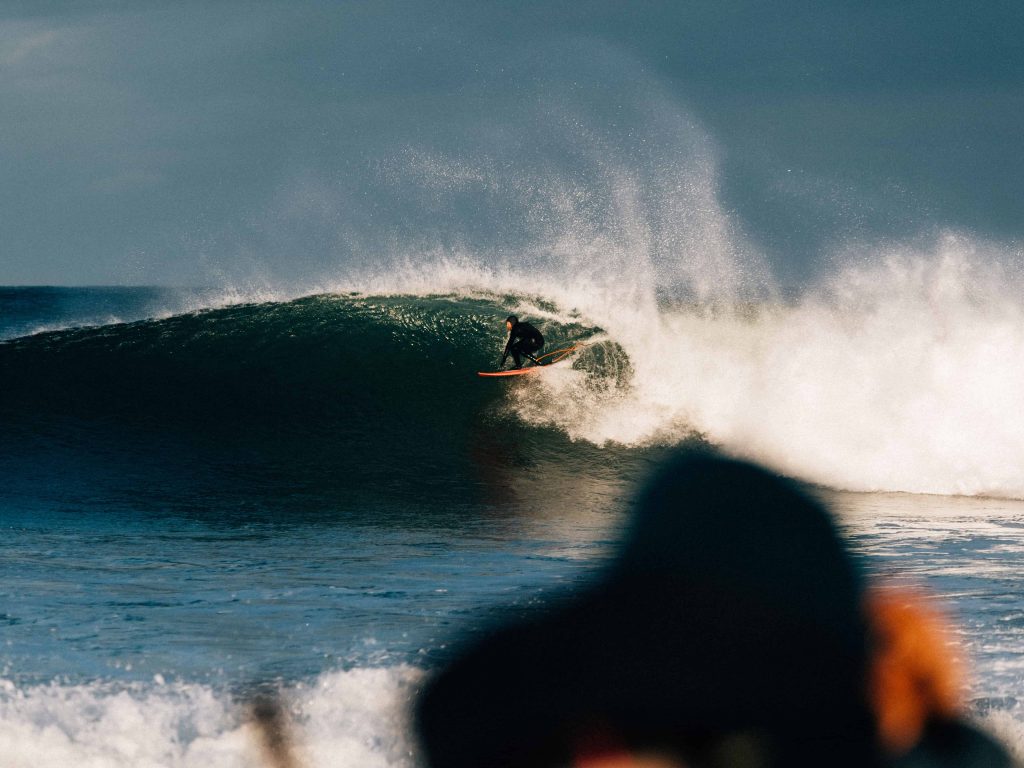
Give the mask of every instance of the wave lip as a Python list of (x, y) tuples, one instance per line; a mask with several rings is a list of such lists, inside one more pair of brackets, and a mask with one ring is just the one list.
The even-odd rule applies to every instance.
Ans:
[(206, 288), (124, 287), (98, 287), (78, 288), (53, 286), (37, 287), (0, 287), (0, 341), (66, 329), (97, 327), (149, 319), (163, 319), (188, 312), (256, 300), (259, 292)]

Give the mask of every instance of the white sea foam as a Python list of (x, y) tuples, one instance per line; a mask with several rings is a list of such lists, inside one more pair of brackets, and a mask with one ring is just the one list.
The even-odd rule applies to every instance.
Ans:
[(1016, 405), (1024, 382), (1024, 309), (1018, 279), (961, 238), (946, 237), (931, 254), (888, 252), (871, 266), (842, 270), (825, 287), (807, 292), (796, 304), (759, 307), (742, 312), (711, 313), (697, 309), (668, 309), (646, 316), (596, 308), (596, 319), (627, 352), (634, 376), (611, 397), (576, 398), (583, 377), (545, 377), (537, 381), (561, 407), (548, 417), (576, 438), (632, 444), (678, 439), (694, 431), (728, 451), (762, 461), (786, 473), (836, 488), (1024, 497), (1024, 412)]
[[(259, 734), (245, 716), (245, 704), (228, 694), (194, 683), (166, 683), (159, 679), (150, 684), (120, 685), (102, 683), (77, 685), (57, 684), (20, 688), (9, 681), (0, 681), (0, 763), (6, 768), (128, 768), (252, 767), (262, 764)], [(281, 695), (288, 711), (297, 758), (304, 767), (357, 766), (386, 768), (416, 765), (408, 722), (408, 705), (423, 674), (417, 669), (401, 666), (389, 668), (371, 668), (325, 673), (309, 686), (287, 688)]]
[(1024, 763), (1024, 722), (1013, 714), (1007, 711), (1000, 711), (991, 713), (978, 719), (977, 724), (993, 736), (1009, 750), (1012, 756), (1018, 764)]

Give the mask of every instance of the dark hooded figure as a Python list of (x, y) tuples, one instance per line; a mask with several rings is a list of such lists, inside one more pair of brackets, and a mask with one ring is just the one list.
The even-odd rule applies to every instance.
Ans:
[(510, 315), (506, 320), (506, 327), (509, 332), (509, 336), (500, 365), (504, 365), (509, 355), (513, 357), (515, 369), (521, 368), (523, 355), (536, 362), (533, 355), (544, 346), (544, 338), (538, 329), (528, 322), (520, 322), (516, 315)]
[(703, 455), (682, 455), (663, 466), (637, 500), (633, 521), (611, 564), (591, 587), (553, 599), (550, 607), (524, 616), (522, 612), (466, 649), (427, 685), (418, 703), (417, 722), (427, 764), (432, 768), (523, 768), (659, 766), (694, 768), (870, 767), (879, 766), (1010, 766), (1006, 753), (986, 736), (959, 722), (933, 722), (928, 726), (951, 740), (945, 745), (924, 733), (909, 753), (890, 754), (881, 738), (870, 686), (873, 637), (865, 607), (866, 579), (823, 506), (794, 483), (752, 465)]

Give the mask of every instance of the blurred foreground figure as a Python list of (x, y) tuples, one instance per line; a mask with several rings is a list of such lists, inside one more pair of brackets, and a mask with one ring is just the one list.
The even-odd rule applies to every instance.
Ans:
[(960, 679), (928, 611), (916, 611), (901, 594), (874, 595), (825, 510), (795, 484), (752, 465), (704, 456), (682, 456), (662, 467), (639, 498), (633, 522), (612, 564), (591, 588), (564, 596), (552, 609), (515, 619), (466, 650), (427, 687), (419, 703), (417, 724), (430, 768), (768, 768), (778, 766), (1012, 766), (998, 744), (959, 720)]

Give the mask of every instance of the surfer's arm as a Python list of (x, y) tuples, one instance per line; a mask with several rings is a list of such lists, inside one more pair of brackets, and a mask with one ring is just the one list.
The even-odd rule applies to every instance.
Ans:
[(514, 334), (510, 333), (509, 338), (506, 344), (501, 361), (501, 365), (504, 365), (508, 357), (513, 340)]

